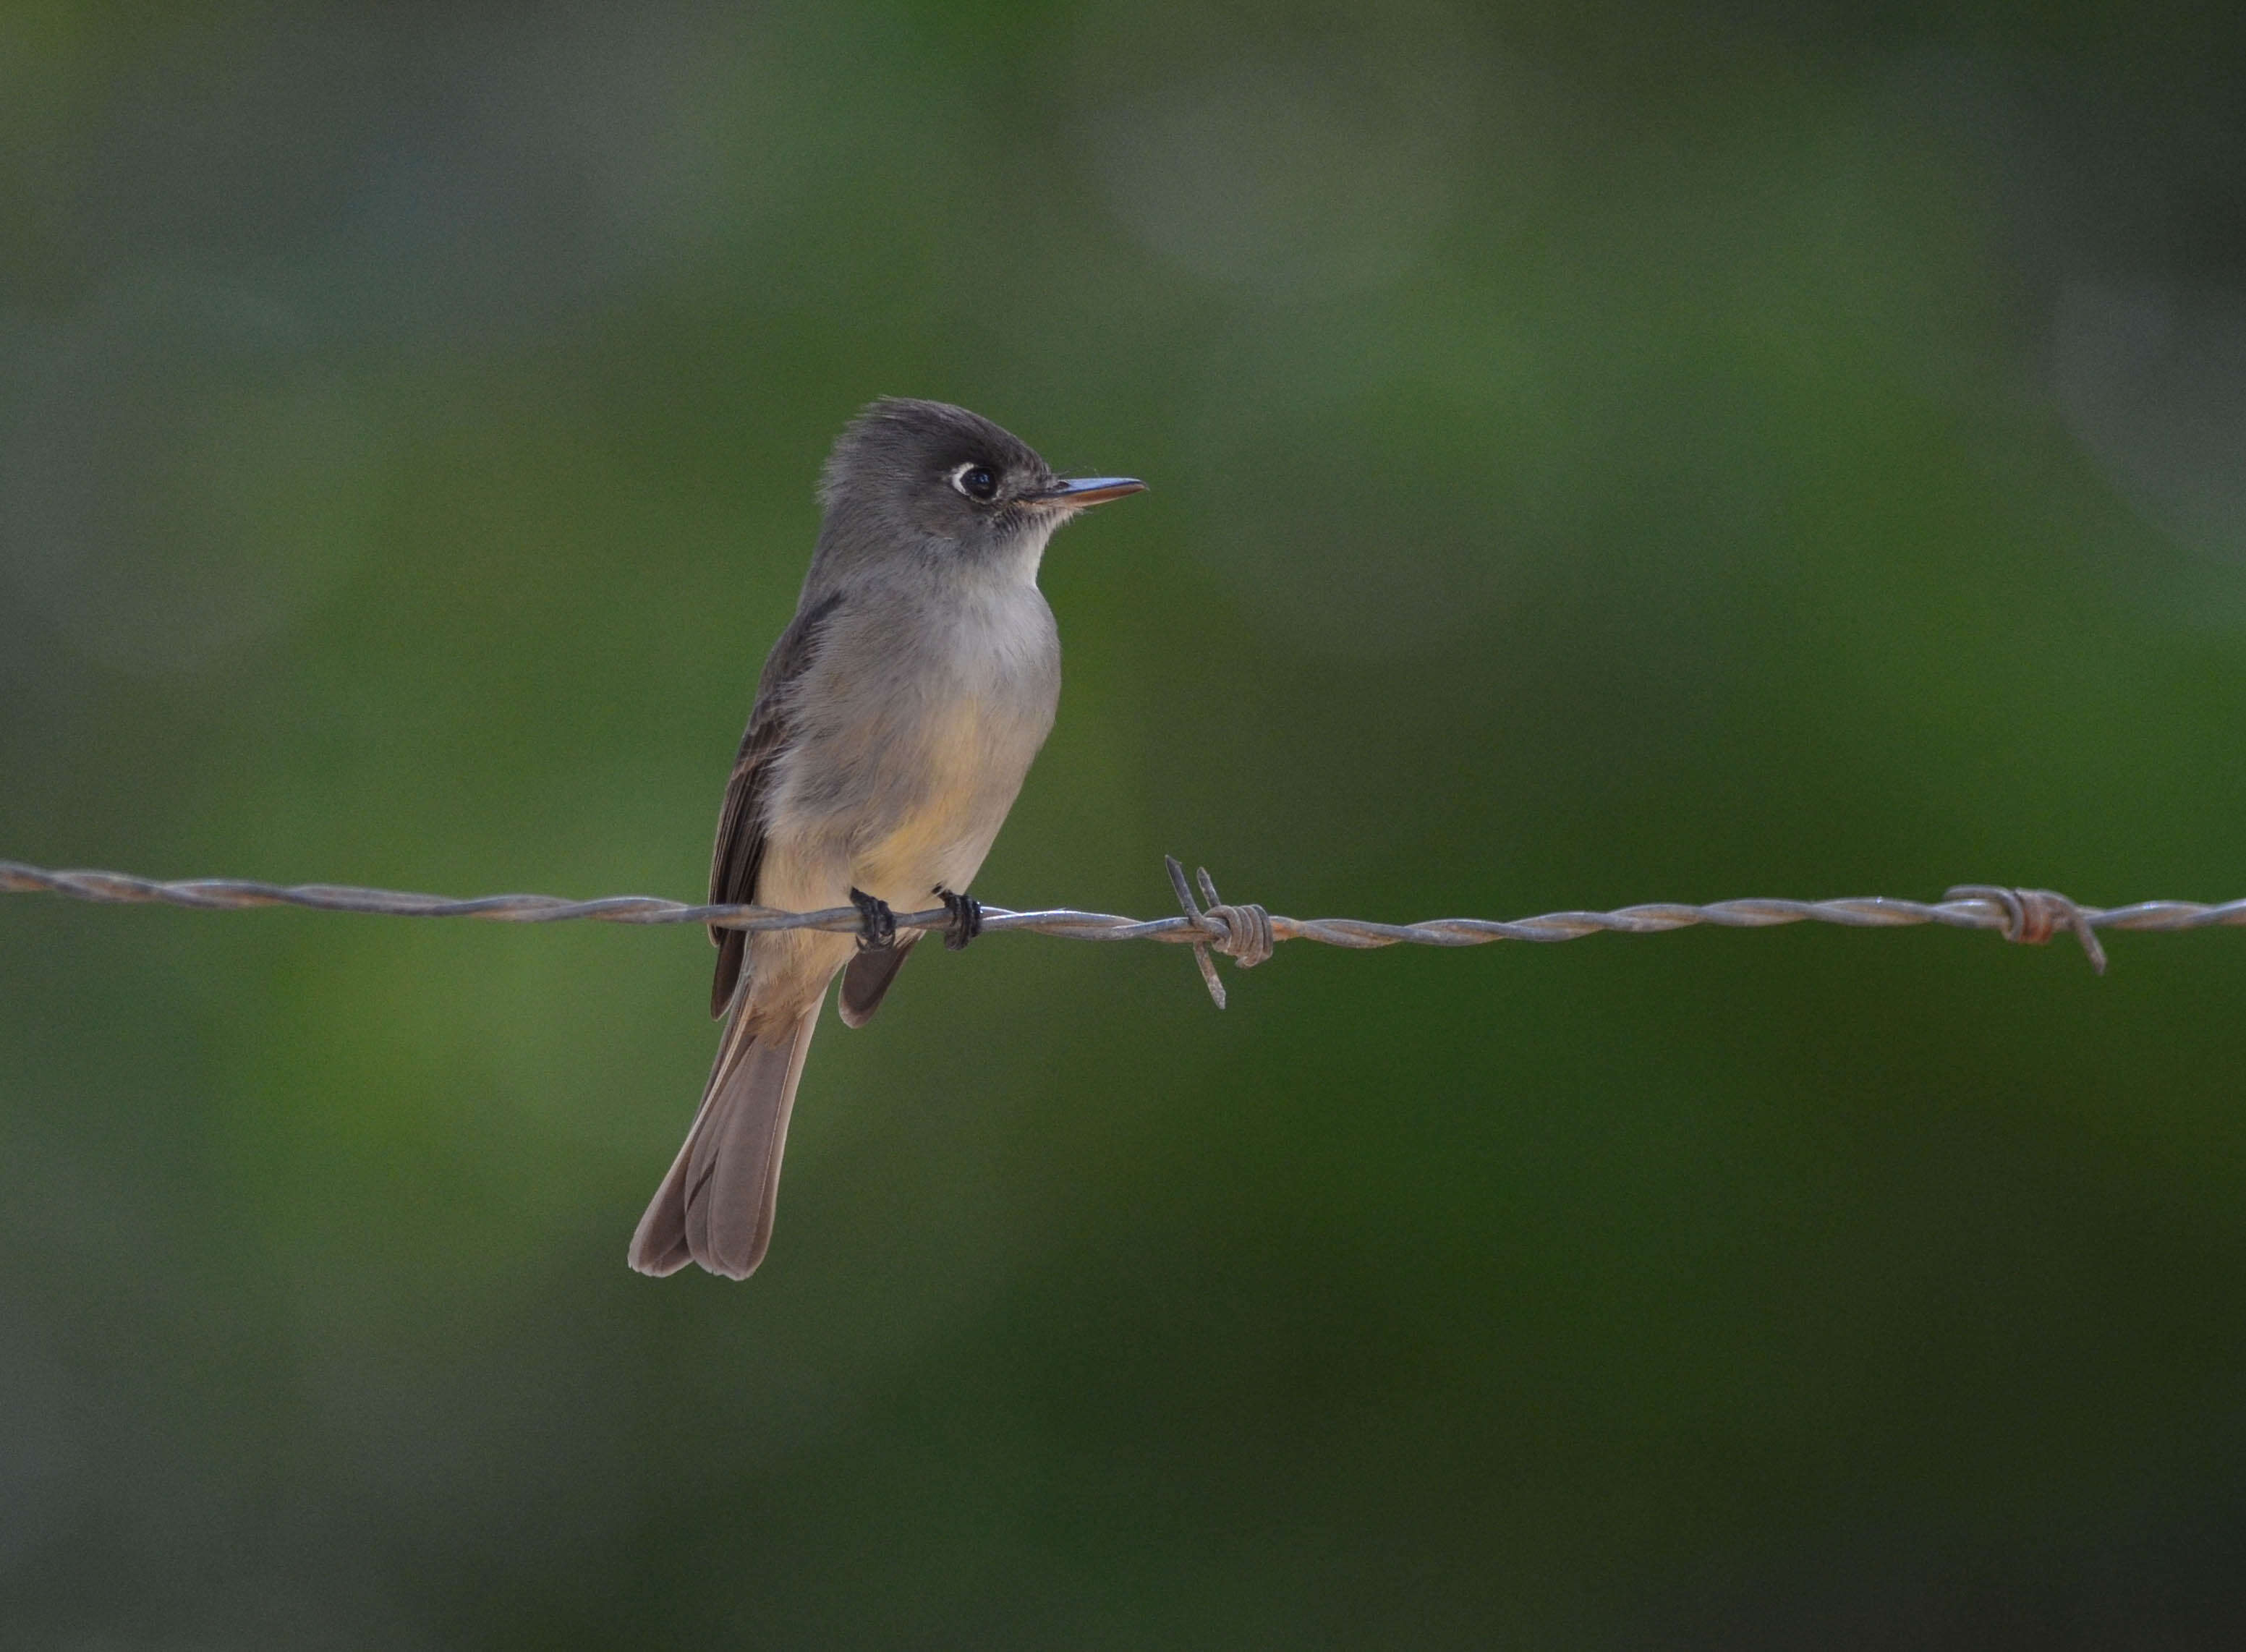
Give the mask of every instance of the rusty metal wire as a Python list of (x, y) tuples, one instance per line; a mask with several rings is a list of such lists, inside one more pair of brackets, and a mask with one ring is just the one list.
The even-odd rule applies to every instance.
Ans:
[[(1300, 940), (1362, 950), (1405, 944), (1462, 948), (1501, 941), (1562, 942), (1601, 933), (1647, 935), (1699, 925), (1759, 928), (1808, 921), (1855, 928), (1895, 928), (1929, 924), (1998, 932), (2009, 941), (2038, 945), (2062, 930), (2072, 933), (2100, 974), (2106, 964), (2098, 929), (2165, 932), (2222, 926), (2246, 928), (2246, 898), (2220, 904), (2160, 900), (2108, 908), (2082, 906), (2052, 891), (1983, 885), (1953, 887), (1938, 903), (1870, 896), (1813, 901), (1746, 898), (1707, 904), (1651, 903), (1603, 912), (1565, 911), (1508, 921), (1449, 917), (1398, 925), (1345, 918), (1297, 919), (1271, 914), (1260, 906), (1222, 903), (1206, 869), (1198, 874), (1206, 908), (1196, 904), (1180, 862), (1167, 863), (1181, 914), (1149, 920), (1064, 908), (1027, 911), (984, 907), (983, 932), (1024, 931), (1083, 941), (1151, 940), (1191, 945), (1217, 1006), (1226, 999), (1208, 953), (1229, 956), (1242, 969), (1264, 962), (1280, 942)], [(114, 872), (48, 869), (0, 860), (0, 892), (46, 892), (94, 902), (165, 904), (208, 911), (277, 906), (392, 916), (456, 917), (536, 923), (579, 920), (637, 924), (709, 924), (757, 931), (801, 928), (856, 933), (864, 921), (854, 906), (795, 914), (752, 905), (691, 905), (652, 896), (623, 895), (580, 901), (538, 894), (503, 894), (464, 899), (336, 885), (281, 886), (239, 880), (156, 880)], [(950, 914), (942, 907), (895, 916), (900, 930), (942, 931)]]

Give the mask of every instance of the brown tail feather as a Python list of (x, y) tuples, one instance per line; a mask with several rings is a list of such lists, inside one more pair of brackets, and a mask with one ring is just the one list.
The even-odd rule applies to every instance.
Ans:
[(742, 1280), (754, 1271), (769, 1247), (787, 1122), (820, 1007), (815, 1003), (793, 1023), (753, 1035), (740, 1025), (729, 1030), (689, 1136), (638, 1226), (630, 1253), (630, 1266), (644, 1274), (668, 1275), (691, 1261), (725, 1276)]

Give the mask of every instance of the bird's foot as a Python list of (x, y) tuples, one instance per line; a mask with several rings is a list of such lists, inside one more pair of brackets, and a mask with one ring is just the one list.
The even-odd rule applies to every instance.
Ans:
[(939, 886), (933, 891), (950, 917), (943, 931), (944, 946), (949, 950), (960, 951), (980, 935), (983, 926), (982, 904), (973, 897), (955, 893)]
[(895, 922), (893, 911), (886, 902), (854, 887), (849, 890), (849, 900), (861, 914), (861, 929), (858, 943), (860, 950), (885, 948), (895, 945)]

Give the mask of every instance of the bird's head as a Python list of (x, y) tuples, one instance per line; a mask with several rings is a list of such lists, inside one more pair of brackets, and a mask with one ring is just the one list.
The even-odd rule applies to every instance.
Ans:
[(977, 567), (1024, 563), (1032, 575), (1045, 542), (1058, 527), (1086, 507), (1142, 491), (1145, 484), (1132, 478), (1062, 479), (1025, 443), (986, 418), (954, 405), (909, 398), (883, 398), (868, 406), (840, 437), (826, 467), (820, 492), (826, 514), (820, 549), (848, 561), (905, 547)]

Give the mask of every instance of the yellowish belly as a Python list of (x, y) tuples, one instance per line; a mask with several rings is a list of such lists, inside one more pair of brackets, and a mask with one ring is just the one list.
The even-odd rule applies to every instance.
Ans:
[(963, 890), (976, 874), (1018, 785), (1024, 764), (1015, 752), (999, 750), (989, 721), (971, 702), (960, 702), (931, 719), (925, 731), (914, 804), (887, 831), (861, 840), (853, 846), (851, 870), (860, 887), (903, 910), (926, 907), (936, 886)]

